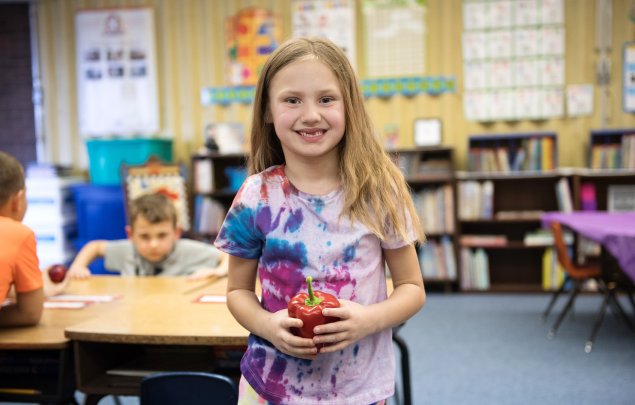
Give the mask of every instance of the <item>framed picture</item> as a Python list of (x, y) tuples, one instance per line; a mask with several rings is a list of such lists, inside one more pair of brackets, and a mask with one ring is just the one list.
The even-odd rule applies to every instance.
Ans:
[(414, 121), (414, 142), (415, 146), (436, 146), (441, 144), (442, 138), (442, 129), (441, 120), (437, 118), (421, 118)]

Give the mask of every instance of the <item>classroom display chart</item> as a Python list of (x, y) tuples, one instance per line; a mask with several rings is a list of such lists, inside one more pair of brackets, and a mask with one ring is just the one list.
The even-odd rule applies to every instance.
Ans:
[(153, 9), (149, 8), (82, 10), (75, 14), (79, 123), (79, 131), (82, 136), (94, 136), (148, 134), (157, 133), (160, 127), (157, 80)]
[(364, 0), (363, 6), (366, 65), (367, 77), (393, 77), (422, 75), (425, 69), (425, 8), (422, 1), (410, 0)]
[(565, 70), (564, 54), (565, 50), (564, 6), (562, 0), (463, 0), (464, 28), (462, 42), (464, 77), (464, 110), (467, 119), (479, 121), (538, 119), (560, 117), (564, 116), (565, 84), (564, 74)]
[(294, 0), (292, 4), (292, 36), (296, 38), (299, 37), (317, 37), (326, 38), (330, 40), (341, 48), (347, 56), (352, 66), (356, 67), (355, 26), (355, 17), (354, 0)]
[(250, 7), (240, 11), (234, 16), (227, 18), (225, 23), (227, 63), (226, 70), (228, 84), (232, 86), (247, 86), (256, 84), (259, 73), (268, 57), (279, 45), (282, 38), (282, 30), (279, 17), (272, 12), (264, 8)]

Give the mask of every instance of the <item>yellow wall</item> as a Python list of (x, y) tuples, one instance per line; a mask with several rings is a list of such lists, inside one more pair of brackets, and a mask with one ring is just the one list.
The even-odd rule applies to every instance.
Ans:
[[(225, 18), (248, 6), (266, 7), (280, 14), (285, 35), (290, 33), (290, 0), (62, 0), (43, 0), (38, 3), (38, 33), (44, 93), (44, 137), (48, 152), (47, 160), (83, 168), (87, 167), (84, 142), (78, 136), (75, 59), (74, 14), (77, 9), (134, 6), (152, 6), (155, 11), (156, 38), (162, 132), (174, 136), (174, 152), (177, 160), (189, 162), (189, 157), (203, 144), (203, 128), (208, 122), (241, 121), (248, 127), (250, 120), (250, 105), (200, 106), (200, 88), (225, 85), (223, 70), (224, 59), (223, 26)], [(390, 124), (397, 124), (402, 146), (412, 146), (413, 119), (424, 117), (440, 117), (443, 123), (443, 143), (456, 148), (457, 168), (465, 168), (467, 136), (471, 134), (538, 131), (556, 131), (559, 137), (559, 161), (561, 167), (585, 166), (589, 130), (600, 128), (599, 92), (596, 87), (593, 116), (535, 121), (499, 122), (484, 124), (465, 120), (463, 112), (461, 43), (462, 17), (461, 0), (427, 0), (426, 75), (455, 75), (458, 83), (458, 92), (436, 96), (422, 95), (410, 98), (399, 96), (389, 99), (369, 99), (367, 103), (379, 134)], [(565, 0), (566, 54), (566, 84), (595, 84), (595, 69), (597, 54), (594, 48), (595, 32), (595, 0)], [(632, 2), (628, 0), (613, 0), (613, 45), (608, 128), (635, 127), (635, 115), (622, 113), (622, 44), (635, 39), (635, 25), (627, 19)], [(359, 74), (364, 78), (361, 4), (357, 1), (357, 37)]]

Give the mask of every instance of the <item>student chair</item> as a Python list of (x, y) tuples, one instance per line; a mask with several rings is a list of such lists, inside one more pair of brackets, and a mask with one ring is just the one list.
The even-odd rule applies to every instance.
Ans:
[(573, 289), (565, 306), (552, 326), (547, 336), (550, 340), (554, 338), (561, 323), (572, 307), (575, 300), (587, 280), (595, 280), (598, 286), (599, 291), (603, 294), (604, 298), (596, 317), (591, 334), (585, 345), (585, 352), (590, 353), (597, 333), (605, 315), (607, 305), (612, 304), (614, 312), (619, 313), (631, 328), (633, 327), (615, 295), (617, 284), (611, 281), (605, 281), (602, 275), (602, 268), (598, 265), (585, 265), (583, 266), (575, 264), (569, 255), (563, 236), (562, 225), (558, 222), (553, 221), (550, 225), (553, 236), (558, 261), (562, 266), (566, 275), (565, 279), (560, 287), (553, 295), (541, 317), (545, 321), (559, 296), (564, 290), (567, 281), (570, 281)]
[(210, 404), (223, 405), (235, 405), (238, 400), (238, 390), (235, 382), (229, 378), (218, 374), (202, 372), (163, 372), (149, 375), (143, 378), (140, 385), (140, 405), (206, 405)]

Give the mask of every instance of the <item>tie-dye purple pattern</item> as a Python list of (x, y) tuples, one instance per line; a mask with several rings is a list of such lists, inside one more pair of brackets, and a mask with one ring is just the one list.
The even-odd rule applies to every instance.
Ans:
[[(232, 255), (250, 259), (258, 259), (258, 275), (262, 285), (262, 307), (272, 312), (286, 309), (288, 300), (299, 292), (306, 290), (305, 279), (310, 274), (314, 280), (314, 288), (333, 294), (340, 298), (367, 305), (387, 299), (382, 249), (396, 249), (408, 243), (399, 239), (382, 242), (360, 223), (352, 223), (340, 214), (343, 202), (343, 191), (338, 190), (323, 196), (310, 195), (297, 190), (286, 179), (283, 166), (275, 166), (257, 175), (249, 177), (237, 195), (215, 242), (218, 248)], [(320, 354), (313, 362), (286, 355), (278, 351), (268, 341), (250, 334), (248, 348), (241, 362), (241, 373), (260, 396), (276, 404), (369, 404), (391, 397), (394, 389), (394, 359), (390, 329), (368, 337), (336, 353)]]

